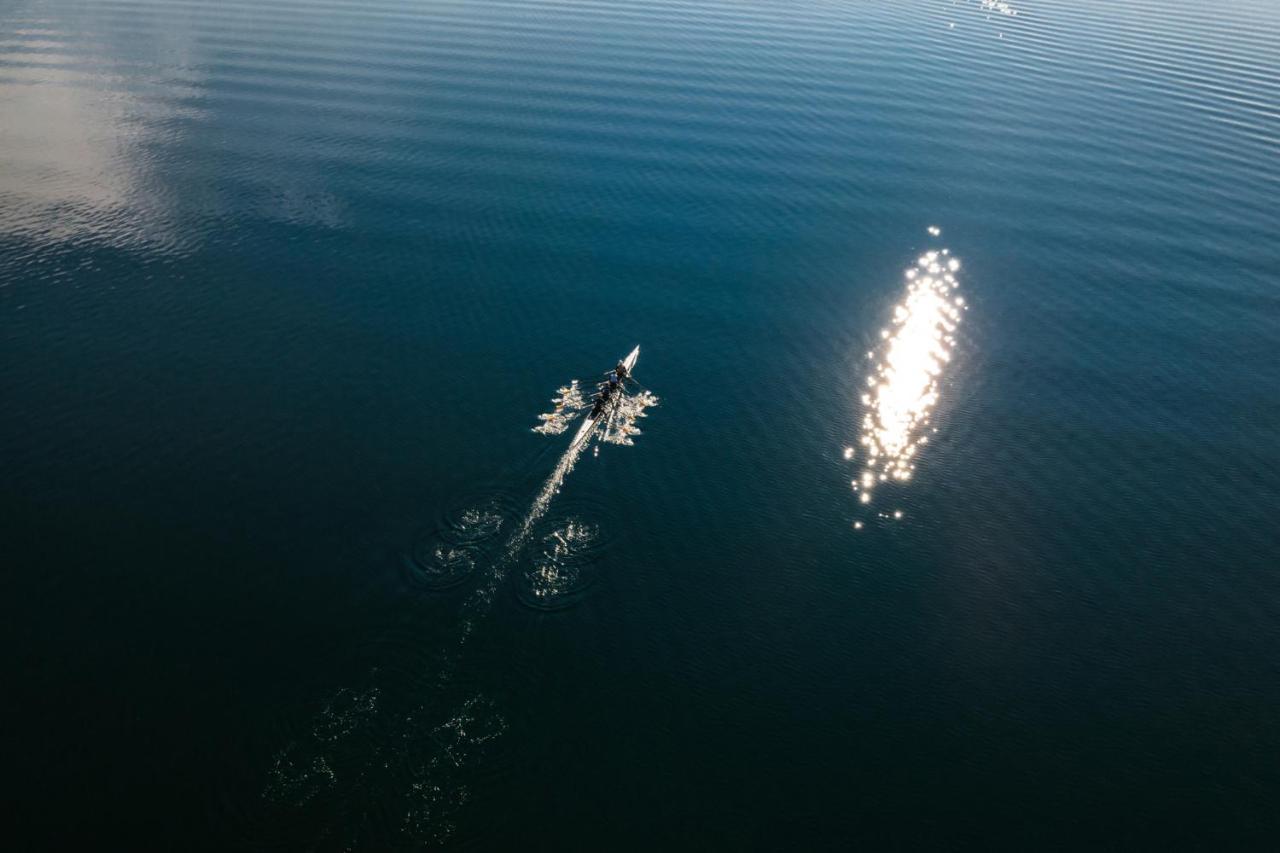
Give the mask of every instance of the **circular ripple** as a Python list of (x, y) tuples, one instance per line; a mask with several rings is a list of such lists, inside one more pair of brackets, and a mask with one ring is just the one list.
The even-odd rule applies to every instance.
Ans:
[(594, 566), (599, 560), (606, 543), (599, 525), (584, 521), (579, 516), (570, 516), (550, 525), (530, 546), (527, 560), (517, 575), (515, 587), (518, 599), (527, 606), (543, 610), (555, 610), (570, 606), (582, 598), (594, 577)]
[(418, 537), (405, 561), (412, 582), (434, 589), (448, 588), (457, 585), (473, 574), (478, 564), (483, 561), (488, 549), (513, 517), (513, 511), (497, 496), (476, 500), (470, 500), (448, 510), (432, 529), (425, 531)]

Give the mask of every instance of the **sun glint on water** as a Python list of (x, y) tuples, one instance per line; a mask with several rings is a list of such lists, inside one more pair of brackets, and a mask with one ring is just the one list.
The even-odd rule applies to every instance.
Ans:
[(909, 480), (915, 469), (915, 458), (920, 448), (927, 443), (931, 413), (938, 399), (940, 377), (953, 352), (955, 332), (965, 306), (963, 298), (957, 295), (959, 262), (946, 249), (924, 253), (905, 274), (906, 290), (903, 300), (895, 307), (891, 324), (880, 332), (881, 346), (866, 355), (876, 363), (866, 377), (867, 388), (861, 399), (865, 409), (860, 440), (864, 467), (854, 486), (862, 503), (870, 503), (873, 489), (881, 482)]

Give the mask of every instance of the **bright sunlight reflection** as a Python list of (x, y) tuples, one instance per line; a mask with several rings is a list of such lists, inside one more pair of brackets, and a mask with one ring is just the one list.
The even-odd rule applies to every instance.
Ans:
[(916, 453), (927, 443), (930, 415), (938, 398), (939, 376), (950, 359), (955, 340), (954, 334), (964, 309), (964, 300), (956, 294), (959, 262), (945, 250), (926, 252), (906, 274), (905, 298), (895, 307), (890, 327), (880, 330), (881, 346), (866, 356), (876, 363), (867, 376), (862, 402), (865, 408), (861, 437), (863, 470), (853, 485), (863, 504), (870, 503), (875, 486), (891, 480), (906, 481), (914, 474)]

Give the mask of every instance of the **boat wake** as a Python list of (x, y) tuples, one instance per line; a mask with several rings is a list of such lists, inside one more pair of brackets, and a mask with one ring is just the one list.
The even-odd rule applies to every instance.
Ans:
[(465, 771), (482, 759), (490, 745), (507, 731), (509, 725), (492, 700), (482, 694), (467, 697), (443, 723), (431, 724), (438, 697), (450, 694), (470, 641), (499, 594), (506, 576), (517, 561), (536, 525), (546, 514), (569, 473), (573, 470), (586, 446), (585, 442), (572, 444), (561, 457), (491, 568), (463, 603), (456, 640), (445, 648), (437, 675), (434, 696), (407, 715), (403, 739), (419, 742), (420, 753), (430, 756), (412, 770), (407, 796), (410, 800), (401, 830), (420, 843), (443, 843), (453, 832), (455, 815), (470, 798)]
[[(564, 453), (534, 499), (524, 517), (506, 544), (497, 560), (478, 586), (463, 604), (459, 639), (452, 659), (456, 662), (477, 624), (489, 610), (508, 572), (529, 540), (534, 527), (546, 514), (568, 475), (572, 472), (588, 442), (573, 443)], [(452, 667), (447, 674), (452, 675)]]
[(408, 562), (412, 581), (433, 589), (443, 589), (457, 585), (471, 575), (483, 558), (485, 549), (499, 533), (505, 522), (507, 512), (497, 499), (491, 498), (479, 504), (466, 505), (447, 514), (429, 533), (414, 543)]
[(289, 747), (278, 752), (269, 771), (264, 796), (270, 800), (301, 807), (334, 785), (337, 775), (333, 765), (342, 765), (341, 754), (349, 736), (376, 714), (380, 692), (378, 688), (373, 687), (364, 691), (340, 690), (328, 701), (304, 734)]
[(457, 813), (471, 800), (470, 770), (486, 758), (492, 746), (510, 727), (490, 697), (477, 692), (443, 713), (421, 706), (409, 712), (381, 711), (385, 691), (376, 685), (363, 691), (341, 689), (328, 701), (309, 728), (274, 757), (262, 798), (277, 808), (287, 808), (297, 813), (297, 830), (309, 833), (320, 847), (385, 849), (403, 846), (406, 838), (415, 845), (438, 845), (447, 841), (456, 828)]
[(600, 528), (575, 517), (541, 538), (540, 553), (533, 559), (530, 567), (521, 573), (517, 587), (517, 595), (524, 604), (538, 609), (549, 610), (562, 608), (573, 602), (589, 583), (589, 568), (603, 544)]
[[(524, 517), (511, 536), (498, 559), (480, 584), (464, 604), (460, 639), (458, 646), (459, 653), (478, 622), (488, 612), (511, 566), (516, 562), (537, 524), (547, 513), (569, 474), (573, 471), (594, 434), (601, 433), (605, 442), (627, 446), (634, 445), (634, 436), (641, 433), (635, 422), (646, 415), (646, 410), (659, 404), (659, 398), (645, 388), (634, 394), (621, 393), (604, 423), (602, 434), (599, 420), (583, 440), (574, 440), (562, 455), (535, 497)], [(575, 379), (558, 391), (553, 412), (540, 416), (546, 429), (535, 427), (534, 431), (556, 434), (565, 432), (569, 421), (588, 407), (581, 394), (579, 380)]]
[[(273, 807), (291, 809), (319, 842), (353, 848), (443, 844), (453, 835), (460, 812), (470, 800), (475, 767), (487, 758), (511, 726), (493, 698), (459, 678), (470, 642), (524, 553), (594, 435), (613, 445), (632, 445), (640, 432), (635, 422), (659, 401), (651, 392), (621, 396), (611, 415), (583, 440), (571, 442), (541, 486), (529, 506), (460, 606), (457, 627), (429, 659), (405, 669), (371, 673), (371, 684), (362, 690), (340, 689), (306, 727), (273, 757), (262, 796)], [(447, 514), (430, 535), (414, 546), (411, 563), (414, 582), (439, 591), (471, 579), (510, 515), (497, 499), (489, 499)], [(599, 526), (572, 517), (541, 538), (541, 546), (517, 587), (517, 598), (533, 607), (550, 610), (566, 606), (586, 587), (588, 565), (596, 560), (603, 541)], [(558, 436), (587, 406), (577, 379), (560, 389), (535, 432)]]

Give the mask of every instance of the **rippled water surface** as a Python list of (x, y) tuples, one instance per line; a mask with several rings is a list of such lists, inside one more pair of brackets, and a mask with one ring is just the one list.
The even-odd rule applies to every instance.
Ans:
[[(1129, 848), (1264, 849), (1275, 844), (1280, 778), (1280, 9), (1273, 1), (929, 0), (199, 2), (12, 0), (0, 4), (0, 535), (3, 550), (7, 781), (19, 839), (142, 849), (570, 849)], [(614, 419), (570, 450), (599, 375), (639, 343), (638, 385)]]

